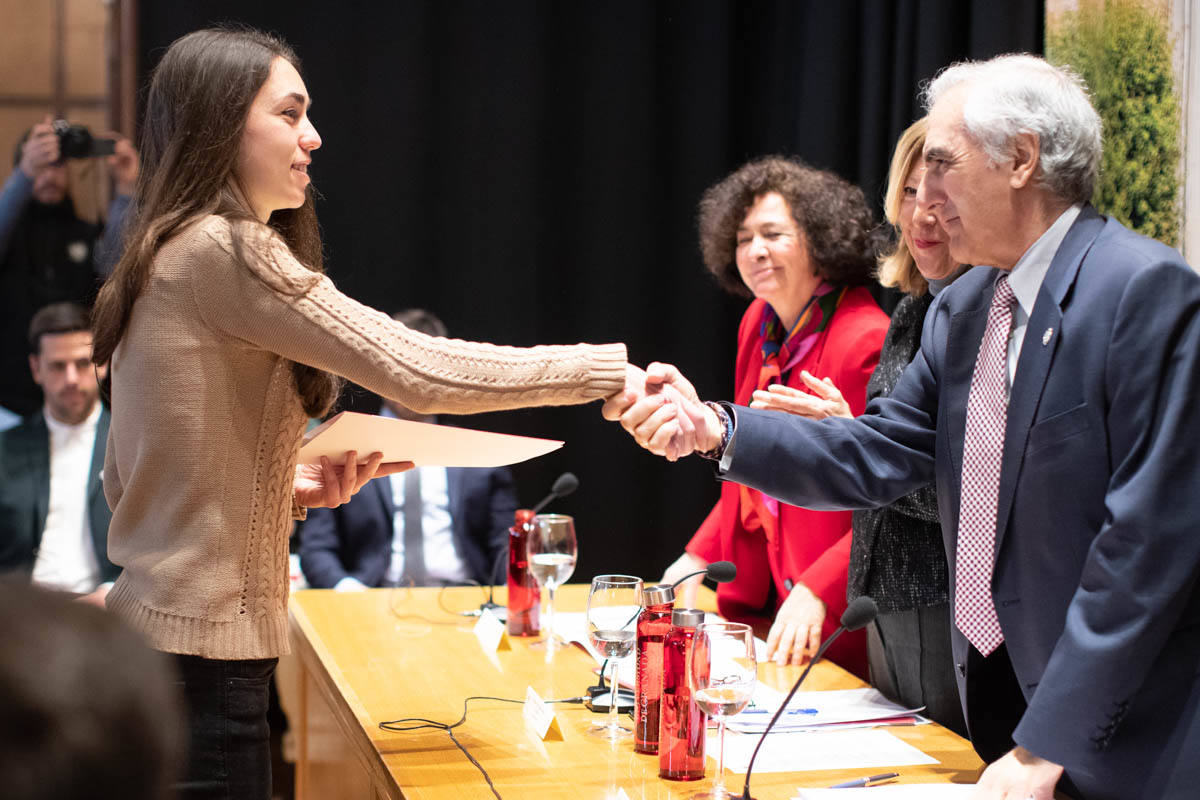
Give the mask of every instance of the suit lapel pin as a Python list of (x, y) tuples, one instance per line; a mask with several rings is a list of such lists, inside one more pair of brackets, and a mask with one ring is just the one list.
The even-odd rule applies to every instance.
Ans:
[(1047, 328), (1043, 335), (1042, 340), (1043, 346), (1047, 346), (1053, 334), (1053, 328)]

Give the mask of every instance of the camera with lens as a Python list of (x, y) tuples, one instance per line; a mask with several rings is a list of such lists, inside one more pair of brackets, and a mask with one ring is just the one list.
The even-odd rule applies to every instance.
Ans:
[(52, 124), (53, 129), (58, 138), (60, 150), (60, 159), (83, 159), (111, 155), (115, 153), (116, 139), (95, 137), (86, 126), (76, 124), (72, 124), (62, 119), (57, 119)]

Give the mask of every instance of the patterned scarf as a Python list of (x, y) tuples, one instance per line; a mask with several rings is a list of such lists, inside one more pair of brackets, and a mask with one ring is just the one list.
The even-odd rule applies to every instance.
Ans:
[[(790, 330), (786, 330), (783, 322), (769, 304), (765, 306), (760, 328), (760, 335), (763, 357), (756, 388), (765, 391), (771, 384), (786, 384), (792, 370), (812, 349), (828, 325), (847, 292), (847, 287), (838, 288), (823, 281), (817, 288)], [(769, 542), (777, 537), (779, 501), (746, 486), (740, 486), (740, 512), (743, 528), (748, 531), (762, 529)]]

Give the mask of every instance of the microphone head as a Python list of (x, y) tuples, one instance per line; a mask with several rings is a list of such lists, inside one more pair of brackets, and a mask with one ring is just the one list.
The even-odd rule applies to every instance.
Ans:
[(877, 605), (871, 597), (863, 595), (857, 598), (849, 604), (840, 621), (841, 625), (848, 631), (856, 631), (873, 621), (878, 612)]
[(728, 583), (735, 579), (737, 572), (737, 567), (733, 562), (727, 561), (718, 561), (710, 564), (706, 570), (706, 577), (718, 583)]
[(576, 476), (570, 472), (565, 472), (557, 478), (552, 487), (552, 493), (558, 497), (564, 497), (574, 492), (579, 487), (579, 482)]

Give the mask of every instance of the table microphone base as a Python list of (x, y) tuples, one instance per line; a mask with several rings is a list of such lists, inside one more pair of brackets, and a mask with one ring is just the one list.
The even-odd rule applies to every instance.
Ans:
[(490, 610), (495, 617), (501, 622), (507, 622), (507, 610), (505, 606), (489, 602), (485, 602), (477, 609), (467, 611), (459, 612), (462, 616), (473, 617), (479, 617), (484, 610)]
[[(584, 701), (584, 705), (593, 712), (607, 714), (610, 709), (610, 692), (607, 688), (592, 695), (589, 699)], [(617, 694), (617, 713), (622, 714), (633, 714), (635, 703), (634, 693), (628, 689), (620, 688)]]

